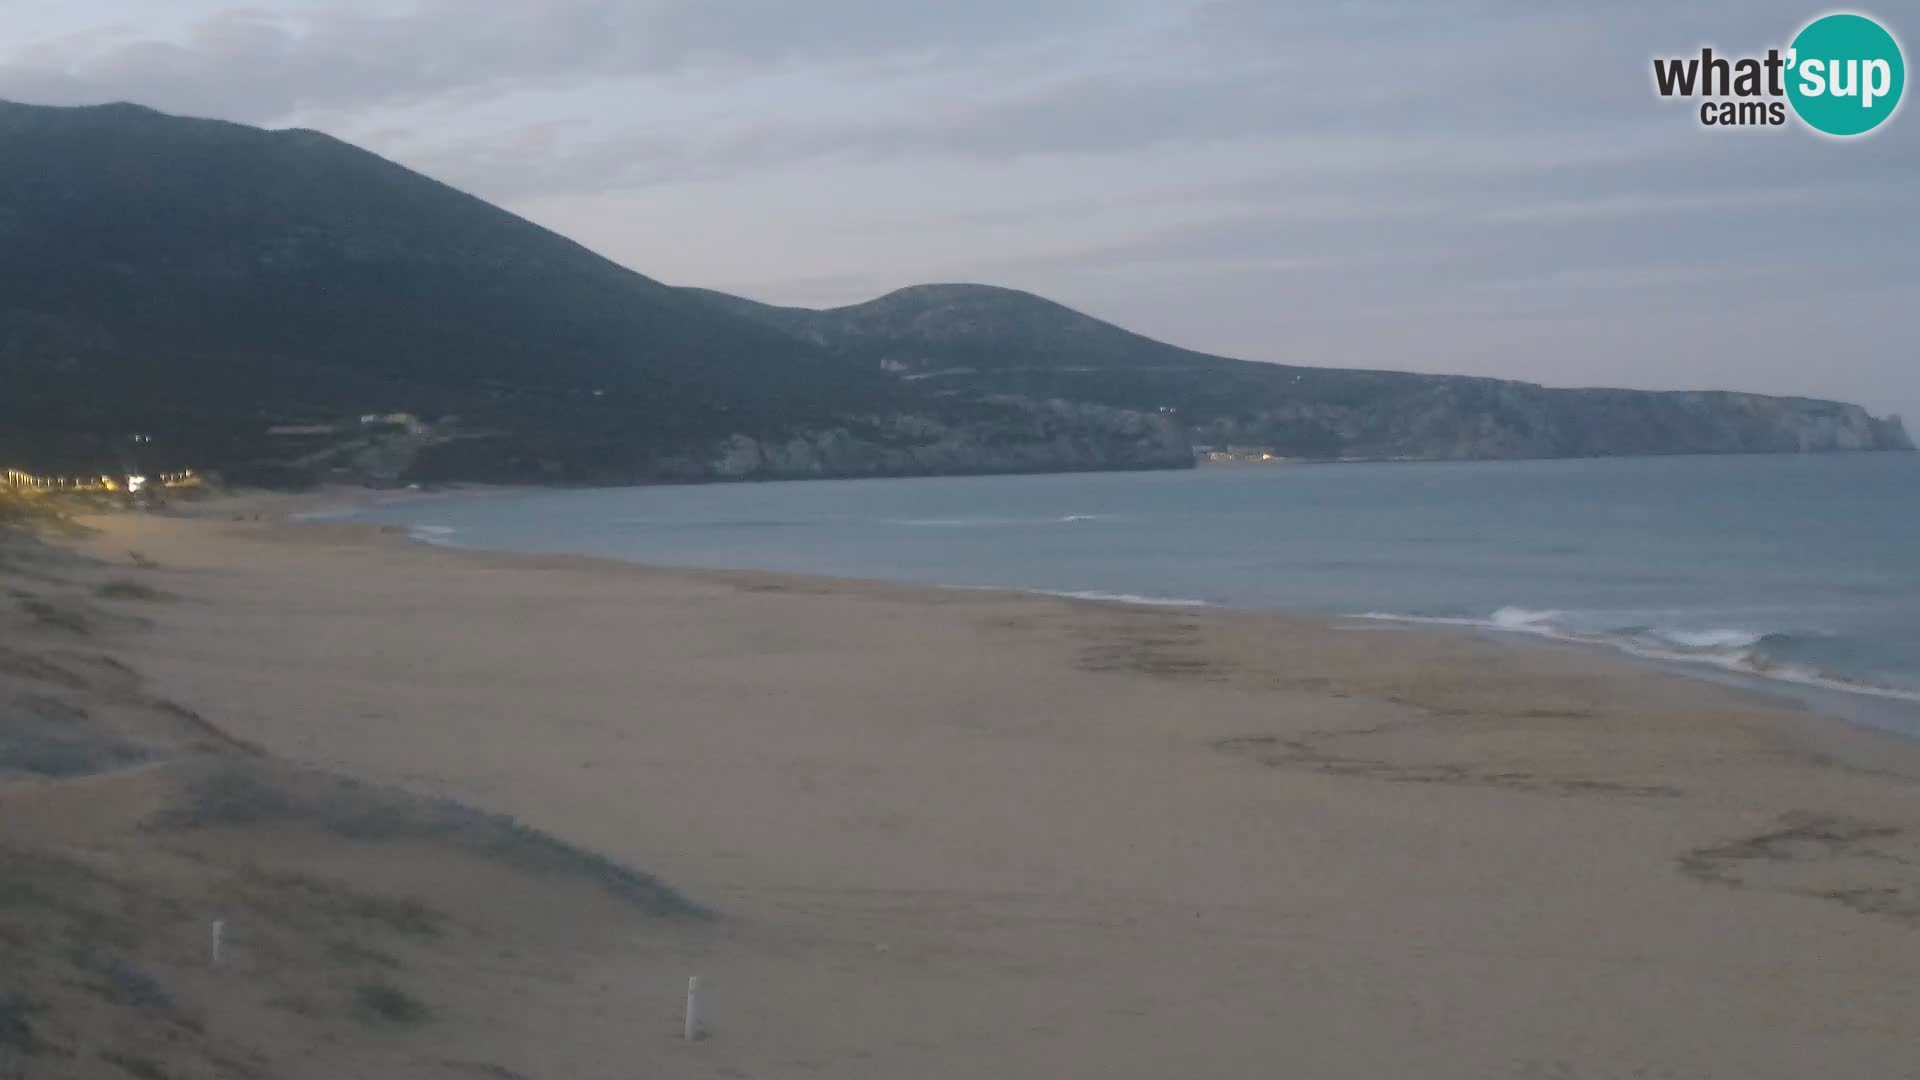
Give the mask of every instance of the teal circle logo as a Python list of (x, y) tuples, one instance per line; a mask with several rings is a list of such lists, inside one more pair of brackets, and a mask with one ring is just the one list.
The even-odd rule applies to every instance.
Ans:
[(1904, 61), (1899, 45), (1890, 32), (1870, 18), (1849, 12), (1823, 16), (1804, 27), (1792, 42), (1789, 55), (1787, 95), (1795, 112), (1809, 126), (1827, 135), (1845, 137), (1867, 133), (1886, 121), (1898, 107), (1904, 86)]

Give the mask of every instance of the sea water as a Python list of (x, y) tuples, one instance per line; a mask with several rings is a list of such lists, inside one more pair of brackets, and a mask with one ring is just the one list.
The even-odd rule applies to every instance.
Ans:
[(1920, 454), (1876, 453), (1505, 462), (1223, 466), (1184, 471), (517, 491), (399, 499), (363, 513), (365, 519), (409, 525), (422, 540), (497, 549), (590, 554), (661, 565), (772, 569), (964, 587), (1000, 587), (1147, 603), (1302, 609), (1378, 620), (1434, 623), (1587, 643), (1666, 661), (1920, 705)]

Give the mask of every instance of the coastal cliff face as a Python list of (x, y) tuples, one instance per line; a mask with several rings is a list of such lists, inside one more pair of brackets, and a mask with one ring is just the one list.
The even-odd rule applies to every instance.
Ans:
[(956, 417), (915, 412), (858, 415), (833, 426), (769, 435), (734, 434), (696, 450), (622, 459), (605, 451), (553, 445), (522, 435), (450, 435), (423, 446), (404, 471), (405, 478), (429, 481), (464, 479), (511, 483), (557, 483), (684, 482), (1188, 468), (1195, 464), (1188, 432), (1170, 417), (1068, 402), (1001, 397), (985, 399)]
[(903, 289), (863, 304), (824, 310), (776, 307), (712, 292), (689, 290), (710, 305), (784, 330), (862, 370), (889, 372), (917, 387), (954, 393), (1024, 394), (1176, 416), (1199, 445), (1260, 447), (1288, 457), (1441, 459), (1528, 458), (1654, 454), (1910, 450), (1913, 446), (1897, 419), (1877, 420), (1856, 404), (1728, 392), (1664, 392), (1615, 389), (1559, 389), (1513, 380), (1249, 362), (1187, 350), (1147, 338), (1031, 294), (981, 285), (928, 285)]
[(1624, 390), (1561, 390), (1520, 383), (1462, 382), (1442, 383), (1359, 407), (1301, 400), (1195, 424), (1195, 440), (1204, 444), (1270, 446), (1288, 456), (1452, 460), (1731, 453), (1783, 453), (1914, 449), (1898, 418), (1876, 419), (1859, 406), (1844, 403), (1721, 392), (1655, 392)]
[(1896, 414), (1883, 418), (1869, 418), (1875, 440), (1874, 448), (1881, 449), (1913, 451), (1917, 448), (1905, 428), (1901, 417)]
[(692, 476), (719, 479), (786, 479), (837, 476), (876, 476), (1188, 468), (1195, 462), (1185, 429), (1165, 417), (1059, 401), (1035, 402), (1001, 398), (995, 403), (1011, 407), (1006, 417), (953, 424), (922, 415), (871, 417), (860, 425), (772, 440), (735, 435), (717, 457), (694, 466)]

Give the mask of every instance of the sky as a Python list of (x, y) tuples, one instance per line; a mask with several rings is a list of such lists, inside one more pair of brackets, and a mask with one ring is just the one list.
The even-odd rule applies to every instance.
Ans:
[[(918, 282), (976, 281), (1028, 290), (1165, 341), (1251, 360), (1491, 375), (1556, 385), (1734, 389), (1839, 398), (1920, 420), (1920, 112), (1910, 103), (1871, 136), (1835, 141), (1802, 127), (1702, 128), (1694, 104), (1657, 97), (1650, 72), (1654, 56), (1765, 53), (1828, 8), (1771, 0), (1452, 0), (520, 0), (0, 0), (0, 98), (48, 105), (130, 100), (170, 112), (329, 132), (513, 210), (651, 277), (800, 306), (848, 305)], [(1875, 14), (1915, 53), (1920, 4), (1881, 0)]]

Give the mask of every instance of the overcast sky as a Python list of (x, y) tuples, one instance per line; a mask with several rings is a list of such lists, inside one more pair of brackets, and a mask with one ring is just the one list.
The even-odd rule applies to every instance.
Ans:
[[(656, 278), (812, 307), (857, 302), (909, 283), (972, 280), (1026, 289), (1170, 342), (1250, 359), (1497, 375), (1560, 385), (1718, 387), (1845, 398), (1920, 421), (1920, 120), (1910, 103), (1875, 135), (1842, 143), (1800, 128), (1702, 129), (1693, 107), (1652, 93), (1651, 57), (1783, 46), (1821, 7), (1767, 0), (1614, 3), (1174, 0), (0, 0), (0, 98), (54, 105), (129, 100), (174, 112), (325, 130), (510, 208)], [(1920, 11), (1889, 0), (1877, 12), (1914, 55)]]

